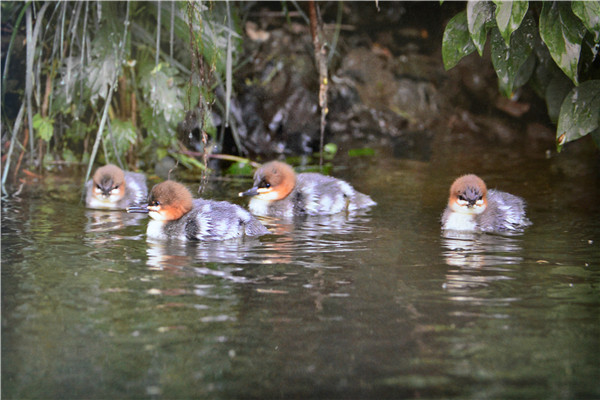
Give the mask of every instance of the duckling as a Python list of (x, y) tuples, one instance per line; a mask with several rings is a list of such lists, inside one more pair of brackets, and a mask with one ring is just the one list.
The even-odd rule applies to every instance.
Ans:
[(249, 205), (249, 209), (253, 214), (283, 218), (298, 215), (326, 215), (352, 211), (377, 205), (370, 197), (357, 191), (348, 183), (339, 179), (317, 173), (304, 173), (296, 174), (290, 165), (279, 161), (273, 161), (265, 164), (257, 170), (254, 176), (254, 186), (249, 190), (239, 193), (239, 196), (252, 196)]
[(520, 230), (532, 224), (525, 214), (525, 201), (520, 197), (504, 192), (492, 189), (488, 190), (483, 180), (474, 174), (469, 174), (457, 178), (451, 186), (448, 204), (442, 216), (442, 229), (447, 230), (481, 232), (496, 232)]
[(146, 178), (142, 173), (125, 172), (115, 165), (108, 164), (97, 169), (94, 174), (91, 180), (86, 183), (86, 205), (88, 208), (99, 209), (124, 210), (129, 206), (139, 204), (146, 200), (148, 191), (146, 184)]
[(177, 182), (167, 180), (152, 187), (147, 206), (130, 207), (126, 210), (131, 213), (149, 213), (150, 219), (147, 229), (147, 237), (153, 239), (176, 239), (184, 241), (195, 240), (223, 240), (248, 236), (258, 236), (270, 233), (255, 217), (241, 207), (224, 201), (216, 201), (201, 199), (193, 199), (192, 194), (185, 186)]

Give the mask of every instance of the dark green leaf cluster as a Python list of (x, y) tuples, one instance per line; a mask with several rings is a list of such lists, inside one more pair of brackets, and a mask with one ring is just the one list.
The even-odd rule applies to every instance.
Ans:
[[(96, 148), (101, 163), (120, 163), (126, 155), (132, 164), (149, 165), (169, 154), (191, 168), (204, 166), (183, 153), (176, 131), (187, 110), (203, 109), (201, 125), (203, 131), (215, 135), (210, 108), (217, 100), (213, 94), (215, 87), (224, 86), (241, 50), (241, 38), (235, 9), (229, 3), (171, 2), (48, 2), (2, 3), (3, 29), (6, 22), (13, 30), (11, 44), (18, 43), (21, 34), (31, 46), (26, 49), (10, 46), (7, 53), (2, 85), (2, 115), (4, 126), (13, 127), (19, 104), (4, 101), (7, 97), (20, 99), (26, 112), (19, 114), (23, 127), (29, 126), (43, 142), (49, 160), (58, 159), (80, 162), (94, 161)], [(24, 74), (15, 66), (20, 58), (31, 60)], [(27, 78), (31, 94), (24, 90), (23, 76)], [(39, 154), (33, 146), (42, 146), (36, 141), (31, 148), (32, 154)], [(15, 131), (13, 140), (24, 142)], [(80, 154), (80, 159), (74, 159), (73, 154)]]
[(465, 9), (450, 20), (445, 29), (442, 47), (443, 62), (446, 69), (452, 68), (464, 57), (477, 50), (481, 57), (489, 34), (491, 60), (497, 75), (500, 93), (510, 98), (518, 88), (527, 83), (531, 84), (538, 94), (546, 100), (549, 115), (554, 122), (558, 121), (557, 134), (557, 143), (559, 151), (563, 144), (591, 133), (600, 143), (600, 83), (597, 66), (600, 41), (600, 1), (545, 2), (541, 3), (524, 1), (469, 1)]

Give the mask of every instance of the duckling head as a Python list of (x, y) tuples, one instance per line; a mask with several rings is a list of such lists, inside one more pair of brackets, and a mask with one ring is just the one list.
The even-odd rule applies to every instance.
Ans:
[(153, 187), (149, 196), (147, 209), (151, 218), (158, 221), (170, 221), (179, 219), (193, 208), (193, 197), (189, 190), (183, 185), (174, 181), (167, 180)]
[(448, 207), (456, 212), (464, 214), (481, 214), (487, 207), (487, 188), (483, 180), (474, 174), (469, 174), (460, 177), (455, 180), (450, 189), (450, 194), (448, 202)]
[(123, 171), (118, 167), (112, 164), (108, 164), (97, 169), (92, 178), (93, 184), (93, 188), (92, 192), (93, 196), (102, 201), (118, 202), (125, 196), (125, 176)]
[(294, 188), (296, 184), (296, 175), (292, 167), (284, 162), (277, 161), (273, 161), (265, 164), (257, 170), (254, 176), (254, 186), (250, 189), (244, 192), (240, 192), (238, 196), (254, 196), (259, 200), (274, 201), (281, 200), (288, 196)]

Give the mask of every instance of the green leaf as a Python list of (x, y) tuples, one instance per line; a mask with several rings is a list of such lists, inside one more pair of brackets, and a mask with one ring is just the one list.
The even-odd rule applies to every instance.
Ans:
[(168, 155), (168, 150), (164, 148), (160, 147), (156, 149), (156, 155), (158, 160), (161, 160)]
[(356, 149), (350, 149), (347, 154), (351, 157), (366, 156), (374, 156), (375, 154), (375, 150), (371, 148), (360, 148)]
[(497, 26), (505, 41), (506, 45), (509, 45), (512, 33), (519, 28), (527, 12), (529, 3), (528, 1), (495, 1), (496, 7), (495, 13)]
[(490, 2), (486, 1), (468, 1), (466, 10), (467, 14), (468, 28), (473, 42), (480, 56), (483, 56), (483, 50), (487, 37), (487, 25), (493, 18), (493, 8)]
[(53, 134), (53, 127), (54, 119), (47, 117), (43, 117), (37, 112), (33, 117), (33, 127), (37, 132), (39, 137), (47, 142), (52, 138)]
[(252, 176), (254, 172), (253, 166), (248, 163), (238, 162), (237, 163), (233, 163), (226, 171), (227, 176), (228, 175), (245, 176)]
[(594, 36), (594, 42), (597, 43), (600, 41), (600, 1), (573, 1), (571, 7), (574, 14), (579, 17), (585, 26)]
[(579, 60), (582, 40), (585, 33), (585, 27), (582, 23), (573, 13), (570, 8), (568, 3), (556, 2), (544, 2), (540, 18), (540, 34), (552, 57), (562, 71), (577, 85), (579, 84), (577, 72), (577, 68)]
[(491, 31), (491, 58), (498, 77), (499, 90), (507, 97), (511, 97), (515, 89), (529, 80), (533, 72), (535, 65), (534, 59), (530, 58), (534, 44), (536, 32), (535, 22), (532, 17), (527, 17), (523, 22), (517, 31), (515, 31), (510, 40), (510, 46), (507, 47), (501, 34), (498, 29), (494, 28)]
[(171, 152), (170, 155), (171, 155), (188, 169), (192, 169), (196, 168), (201, 170), (205, 170), (206, 168), (203, 164), (196, 159), (194, 158), (181, 153)]
[(467, 20), (466, 11), (462, 11), (452, 18), (448, 23), (444, 32), (442, 46), (442, 54), (444, 66), (446, 70), (452, 68), (464, 57), (476, 50), (475, 44), (473, 42), (469, 33)]
[[(113, 141), (117, 150), (120, 155), (125, 153), (135, 141), (137, 137), (137, 132), (131, 121), (124, 121), (117, 119), (111, 120), (112, 134), (112, 140), (108, 127), (105, 128), (104, 133), (103, 140), (106, 140), (107, 145)], [(106, 146), (112, 151), (112, 144)]]
[(561, 106), (566, 96), (573, 88), (573, 83), (564, 74), (560, 73), (554, 76), (550, 79), (545, 91), (544, 96), (546, 103), (549, 117), (553, 123), (557, 123), (560, 113)]
[(578, 139), (598, 129), (600, 122), (600, 80), (590, 80), (583, 83), (571, 91), (565, 98), (562, 104), (557, 129), (557, 145), (559, 151), (565, 143)]
[(163, 63), (159, 63), (151, 72), (142, 78), (141, 83), (145, 98), (156, 113), (162, 112), (167, 123), (175, 124), (183, 118), (183, 91), (179, 86), (179, 82), (174, 69)]
[(325, 153), (333, 157), (337, 152), (338, 150), (338, 146), (334, 143), (328, 143), (323, 146), (324, 153)]

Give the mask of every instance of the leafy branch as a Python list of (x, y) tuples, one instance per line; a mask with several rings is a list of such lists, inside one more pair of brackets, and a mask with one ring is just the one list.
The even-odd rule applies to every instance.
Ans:
[[(590, 134), (600, 144), (600, 74), (593, 62), (597, 62), (600, 37), (600, 1), (547, 2), (539, 3), (524, 1), (469, 1), (465, 9), (450, 20), (444, 31), (442, 53), (444, 65), (447, 70), (456, 66), (461, 59), (477, 50), (481, 57), (489, 35), (490, 38), (491, 60), (497, 75), (500, 93), (511, 99), (519, 87), (529, 82), (541, 97), (545, 98), (550, 116), (557, 125), (557, 150), (561, 150), (564, 144)], [(571, 83), (564, 83), (564, 75)]]

